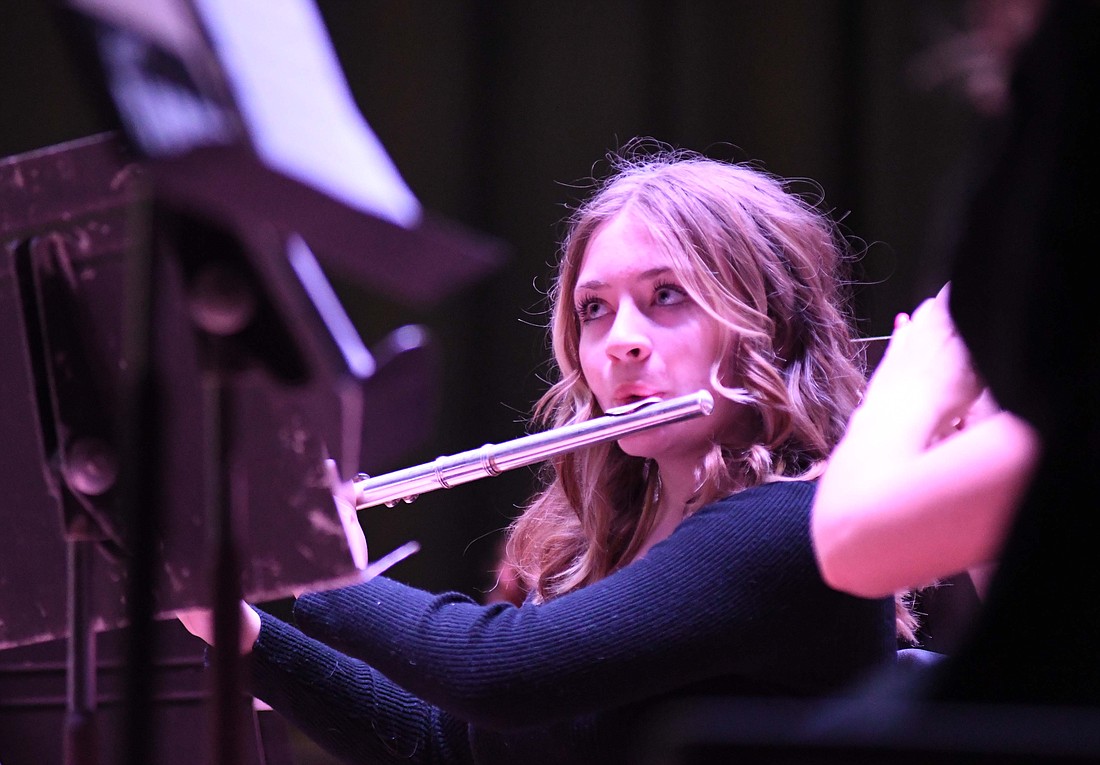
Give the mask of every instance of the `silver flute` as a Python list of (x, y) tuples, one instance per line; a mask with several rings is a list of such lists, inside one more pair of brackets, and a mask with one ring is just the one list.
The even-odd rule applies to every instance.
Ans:
[(357, 509), (385, 504), (391, 507), (402, 501), (411, 502), (421, 494), (438, 489), (447, 488), (546, 460), (555, 455), (616, 439), (662, 425), (710, 414), (714, 405), (713, 396), (704, 389), (694, 393), (665, 400), (649, 398), (607, 411), (603, 416), (583, 422), (551, 429), (498, 444), (487, 444), (477, 449), (437, 458), (432, 462), (382, 475), (353, 481)]

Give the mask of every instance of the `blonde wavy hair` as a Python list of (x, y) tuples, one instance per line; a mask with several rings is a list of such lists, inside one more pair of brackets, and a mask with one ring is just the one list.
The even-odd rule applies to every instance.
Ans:
[[(679, 284), (725, 331), (710, 377), (717, 393), (752, 409), (756, 428), (750, 443), (720, 440), (712, 445), (701, 472), (696, 496), (685, 514), (740, 489), (778, 480), (810, 479), (819, 475), (860, 397), (865, 380), (864, 358), (856, 343), (849, 310), (847, 276), (851, 252), (833, 221), (812, 203), (790, 190), (790, 183), (748, 165), (722, 161), (648, 140), (637, 140), (607, 157), (612, 170), (570, 217), (550, 298), (550, 335), (558, 375), (535, 408), (535, 423), (555, 428), (603, 414), (584, 378), (578, 355), (580, 324), (571, 299), (587, 245), (603, 224), (624, 213), (643, 226), (671, 260)], [(652, 461), (627, 455), (614, 442), (560, 455), (544, 464), (541, 489), (511, 526), (506, 547), (507, 561), (537, 603), (602, 579), (634, 558), (654, 525), (658, 471)]]

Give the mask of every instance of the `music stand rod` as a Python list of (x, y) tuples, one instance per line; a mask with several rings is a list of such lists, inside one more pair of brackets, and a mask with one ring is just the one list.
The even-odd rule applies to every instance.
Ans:
[(67, 701), (65, 727), (64, 754), (65, 765), (94, 765), (97, 760), (97, 740), (95, 720), (96, 706), (96, 668), (95, 633), (90, 623), (91, 541), (69, 538), (67, 542), (67, 607), (70, 632), (67, 644)]
[(190, 314), (203, 351), (203, 394), (207, 520), (209, 530), (208, 551), (213, 573), (214, 644), (213, 649), (214, 684), (211, 725), (213, 762), (220, 765), (235, 765), (240, 762), (242, 719), (241, 673), (239, 603), (243, 596), (241, 543), (246, 525), (248, 484), (235, 467), (236, 372), (245, 353), (233, 338), (250, 326), (256, 317), (258, 289), (243, 272), (224, 259), (216, 258), (201, 269), (189, 298)]

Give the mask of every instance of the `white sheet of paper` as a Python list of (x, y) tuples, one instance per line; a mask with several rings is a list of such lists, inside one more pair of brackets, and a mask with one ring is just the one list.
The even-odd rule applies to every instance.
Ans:
[(406, 227), (414, 226), (421, 214), (420, 205), (356, 106), (319, 12), (311, 0), (193, 0), (211, 36), (221, 62), (230, 75), (235, 94), (261, 156), (274, 168), (332, 195), (350, 205)]

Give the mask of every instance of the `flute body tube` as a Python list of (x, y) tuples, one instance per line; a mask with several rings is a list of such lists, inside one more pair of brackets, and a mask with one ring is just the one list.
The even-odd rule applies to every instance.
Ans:
[(409, 502), (426, 492), (454, 486), (546, 460), (552, 456), (630, 435), (662, 425), (711, 414), (714, 404), (712, 395), (704, 389), (694, 393), (666, 400), (646, 399), (631, 405), (610, 410), (600, 417), (522, 437), (499, 444), (487, 444), (477, 449), (441, 457), (429, 463), (353, 482), (357, 509), (385, 504), (391, 506), (403, 500)]

